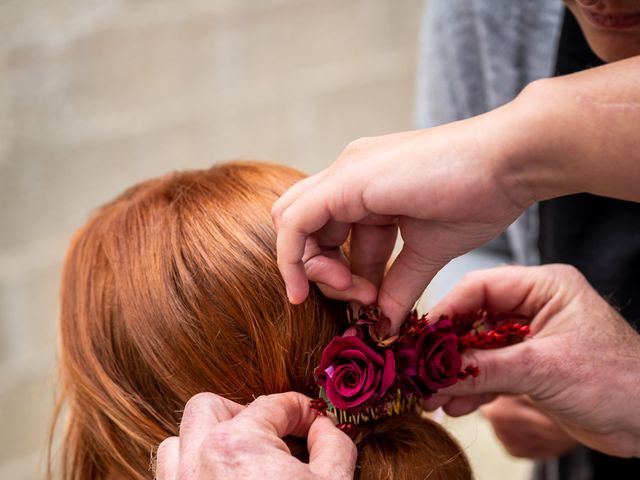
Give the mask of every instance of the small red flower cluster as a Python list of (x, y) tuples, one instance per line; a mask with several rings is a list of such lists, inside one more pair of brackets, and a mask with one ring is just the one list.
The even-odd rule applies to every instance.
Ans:
[(314, 400), (311, 405), (319, 414), (336, 413), (341, 423), (350, 424), (401, 413), (410, 406), (415, 406), (418, 399), (424, 399), (468, 376), (478, 376), (479, 369), (472, 365), (462, 368), (462, 352), (468, 348), (494, 348), (520, 342), (529, 332), (528, 326), (522, 324), (523, 317), (516, 314), (494, 314), (481, 310), (449, 319), (443, 316), (433, 321), (426, 315), (419, 317), (416, 311), (411, 312), (405, 321), (399, 335), (390, 338), (381, 332), (388, 331), (389, 321), (375, 305), (361, 308), (356, 318), (349, 312), (351, 325), (341, 337), (334, 338), (323, 351), (320, 364), (315, 370), (316, 381), (321, 388), (321, 398)]
[(517, 314), (494, 313), (481, 310), (456, 317), (457, 331), (459, 336), (460, 348), (463, 350), (471, 348), (478, 349), (491, 349), (504, 347), (521, 342), (530, 332), (530, 327), (522, 323), (528, 319), (524, 316)]

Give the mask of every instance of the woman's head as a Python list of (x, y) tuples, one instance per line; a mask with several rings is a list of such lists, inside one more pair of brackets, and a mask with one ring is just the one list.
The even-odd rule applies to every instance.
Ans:
[[(345, 305), (327, 300), (314, 289), (308, 301), (296, 307), (289, 303), (275, 260), (275, 235), (270, 218), (271, 205), (301, 174), (286, 167), (257, 163), (230, 163), (205, 170), (176, 173), (138, 184), (98, 210), (74, 238), (66, 260), (61, 293), (61, 345), (62, 397), (70, 409), (62, 462), (66, 478), (150, 478), (149, 455), (164, 437), (177, 434), (182, 409), (190, 396), (209, 390), (239, 403), (248, 403), (257, 395), (293, 390), (312, 396), (317, 392), (312, 372), (326, 343), (345, 328)], [(442, 432), (443, 455), (448, 459), (460, 453), (456, 445)], [(440, 432), (432, 425), (419, 420), (419, 429)], [(406, 440), (415, 437), (411, 429), (405, 432)]]

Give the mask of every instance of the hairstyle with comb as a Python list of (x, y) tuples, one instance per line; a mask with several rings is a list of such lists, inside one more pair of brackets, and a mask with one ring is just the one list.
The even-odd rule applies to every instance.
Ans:
[[(177, 434), (182, 410), (189, 397), (208, 390), (242, 404), (252, 401), (255, 396), (294, 390), (312, 397), (318, 395), (313, 373), (325, 345), (346, 328), (346, 304), (325, 299), (314, 287), (304, 305), (290, 305), (276, 264), (275, 233), (270, 216), (271, 204), (291, 185), (304, 175), (284, 166), (253, 162), (238, 162), (218, 165), (206, 170), (177, 172), (136, 185), (96, 211), (73, 238), (66, 258), (61, 288), (60, 338), (60, 397), (53, 429), (65, 414), (65, 428), (59, 457), (50, 471), (60, 470), (63, 479), (153, 478), (149, 459), (163, 438)], [(471, 479), (469, 464), (457, 444), (440, 426), (414, 413), (376, 423), (360, 445), (356, 479)], [(286, 439), (293, 454), (304, 460), (306, 452), (305, 443), (299, 439)]]

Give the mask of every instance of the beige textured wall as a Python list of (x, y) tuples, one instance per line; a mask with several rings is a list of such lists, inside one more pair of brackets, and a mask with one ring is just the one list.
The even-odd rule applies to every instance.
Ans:
[(92, 209), (135, 181), (175, 169), (205, 166), (227, 158), (262, 158), (287, 163), (312, 173), (333, 161), (346, 143), (357, 137), (410, 128), (411, 120), (417, 33), (421, 0), (2, 0), (0, 8), (0, 479), (41, 478), (41, 453), (52, 404), (58, 276), (67, 240)]
[(42, 478), (42, 451), (51, 410), (55, 368), (57, 287), (62, 259), (70, 235), (94, 208), (135, 181), (175, 169), (201, 167), (228, 158), (274, 159), (312, 173), (331, 163), (350, 139), (410, 128), (415, 69), (416, 41), (422, 0), (2, 0), (0, 8), (0, 479)]

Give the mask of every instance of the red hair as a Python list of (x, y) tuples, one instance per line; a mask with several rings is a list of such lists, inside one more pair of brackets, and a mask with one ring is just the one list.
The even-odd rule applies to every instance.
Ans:
[[(229, 163), (206, 170), (175, 173), (134, 186), (100, 209), (74, 237), (65, 263), (61, 291), (61, 401), (69, 410), (60, 463), (63, 479), (152, 478), (150, 456), (162, 439), (177, 434), (182, 410), (189, 397), (208, 390), (240, 403), (249, 403), (255, 396), (293, 390), (314, 397), (317, 391), (312, 372), (325, 345), (345, 327), (345, 305), (327, 300), (313, 288), (309, 299), (299, 307), (289, 304), (276, 264), (275, 235), (269, 214), (273, 201), (303, 175), (287, 167), (256, 163)], [(442, 478), (470, 479), (469, 466), (454, 441), (438, 426), (411, 415), (378, 424), (361, 447), (359, 478), (415, 478), (417, 473), (442, 472)], [(292, 453), (304, 456), (304, 444), (291, 440)]]

